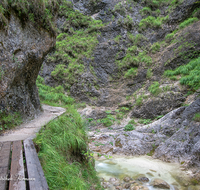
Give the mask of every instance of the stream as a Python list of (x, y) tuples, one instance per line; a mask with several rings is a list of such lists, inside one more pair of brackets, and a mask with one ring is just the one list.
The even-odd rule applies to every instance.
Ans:
[[(138, 157), (115, 157), (111, 159), (101, 160), (96, 158), (95, 166), (99, 177), (103, 178), (105, 182), (111, 181), (113, 180), (109, 178), (117, 178), (119, 181), (121, 186), (123, 187), (123, 183), (126, 183), (122, 180), (127, 176), (130, 177), (134, 182), (131, 189), (134, 189), (133, 186), (139, 186), (143, 189), (156, 190), (164, 188), (157, 188), (152, 186), (151, 181), (155, 179), (162, 179), (170, 185), (170, 190), (182, 190), (189, 189), (194, 190), (192, 189), (199, 190), (200, 187), (191, 186), (188, 188), (183, 187), (182, 184), (178, 183), (176, 179), (183, 175), (183, 173), (180, 169), (180, 165), (176, 163), (165, 163), (160, 160), (156, 159), (146, 156), (140, 156)], [(115, 184), (110, 183), (108, 187), (103, 188), (111, 190), (117, 189)], [(142, 182), (138, 179), (142, 177), (146, 177), (150, 181)], [(121, 188), (122, 190), (127, 189), (125, 188)]]

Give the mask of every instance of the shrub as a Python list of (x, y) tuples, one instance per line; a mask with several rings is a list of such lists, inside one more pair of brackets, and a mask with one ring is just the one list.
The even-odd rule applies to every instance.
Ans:
[(146, 78), (149, 79), (151, 78), (153, 74), (152, 69), (148, 69), (147, 71)]
[(160, 18), (158, 18), (160, 17), (156, 18), (152, 16), (148, 16), (147, 18), (141, 20), (139, 24), (139, 28), (142, 30), (143, 30), (149, 27), (152, 28), (157, 28), (161, 27), (162, 22)]
[(152, 13), (152, 11), (150, 7), (145, 7), (141, 10), (140, 11), (141, 15), (144, 16)]
[(191, 88), (195, 90), (199, 89), (200, 87), (200, 82), (199, 84), (200, 78), (200, 57), (191, 61), (186, 65), (183, 65), (179, 67), (174, 70), (166, 70), (164, 73), (165, 76), (171, 77), (182, 74), (181, 75), (180, 83), (184, 85), (188, 85)]
[(160, 44), (161, 43), (157, 42), (153, 44), (150, 49), (152, 50), (150, 51), (154, 54), (159, 51), (160, 51)]
[(132, 124), (128, 124), (124, 127), (124, 131), (130, 131), (135, 130), (135, 128)]
[(72, 104), (74, 102), (73, 98), (70, 97), (65, 95), (64, 92), (64, 90), (62, 86), (58, 86), (54, 88), (49, 86), (44, 85), (44, 79), (40, 76), (38, 76), (38, 78), (36, 82), (38, 89), (39, 95), (41, 102), (45, 103), (46, 104), (53, 105), (58, 106), (56, 105), (61, 105)]
[(196, 113), (194, 117), (193, 118), (194, 121), (199, 122), (200, 122), (200, 113)]
[(10, 129), (16, 126), (21, 124), (22, 122), (22, 118), (20, 114), (21, 113), (13, 112), (15, 113), (11, 113), (1, 112), (0, 110), (0, 124), (1, 122), (0, 129), (0, 134), (5, 130)]
[(153, 84), (147, 89), (155, 96), (157, 96), (161, 91), (161, 89), (159, 87), (159, 82), (155, 81), (157, 82), (153, 82)]
[(179, 26), (180, 29), (182, 29), (191, 24), (199, 20), (198, 18), (194, 17), (192, 18), (190, 18), (182, 22)]
[(145, 124), (146, 125), (151, 123), (153, 121), (150, 119), (139, 119), (138, 123), (139, 122), (141, 124)]
[(139, 69), (136, 68), (132, 68), (130, 69), (126, 72), (124, 77), (127, 78), (134, 78), (137, 74), (137, 70)]
[(132, 19), (128, 14), (124, 20), (124, 26), (129, 29), (132, 29), (134, 25), (133, 19)]
[(135, 124), (137, 123), (133, 120), (135, 119), (131, 119), (128, 123), (129, 124)]

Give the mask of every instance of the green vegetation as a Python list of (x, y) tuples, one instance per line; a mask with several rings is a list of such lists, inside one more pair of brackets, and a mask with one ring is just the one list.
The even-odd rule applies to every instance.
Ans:
[(0, 65), (0, 81), (1, 81), (3, 77), (3, 72), (4, 74), (2, 67)]
[(12, 113), (9, 113), (9, 114), (5, 112), (1, 112), (0, 110), (0, 134), (4, 132), (6, 130), (11, 129), (16, 126), (21, 124), (22, 123), (22, 119), (20, 114), (16, 112)]
[(174, 70), (168, 70), (164, 72), (164, 75), (171, 77), (177, 75), (181, 75), (180, 83), (183, 85), (187, 85), (188, 86), (192, 89), (196, 90), (200, 88), (200, 57), (191, 61), (187, 64), (179, 67)]
[(145, 30), (147, 28), (157, 28), (161, 27), (162, 23), (162, 19), (161, 21), (160, 17), (154, 18), (156, 17), (150, 16), (148, 16), (148, 17), (141, 20), (139, 24), (139, 28), (142, 30)]
[(126, 72), (124, 77), (127, 78), (134, 78), (137, 74), (137, 70), (139, 69), (136, 68), (132, 68), (130, 69)]
[(146, 78), (149, 79), (153, 76), (153, 74), (152, 69), (148, 69), (147, 71)]
[(196, 113), (194, 117), (193, 118), (194, 121), (199, 122), (200, 122), (200, 113)]
[[(61, 5), (59, 15), (66, 17), (66, 21), (64, 26), (64, 31), (58, 31), (59, 35), (57, 36), (56, 47), (55, 53), (48, 57), (48, 62), (58, 62), (63, 63), (57, 65), (53, 72), (51, 73), (52, 77), (56, 79), (59, 83), (63, 85), (65, 89), (70, 89), (71, 85), (77, 82), (78, 77), (82, 74), (85, 68), (84, 61), (83, 63), (83, 58), (87, 58), (92, 60), (92, 54), (95, 47), (98, 43), (97, 37), (99, 29), (103, 27), (102, 21), (98, 20), (94, 20), (90, 17), (83, 14), (77, 11), (74, 11), (71, 2), (66, 1), (65, 4)], [(90, 64), (90, 67), (93, 71), (93, 68)]]
[(87, 148), (88, 139), (85, 131), (87, 126), (85, 122), (83, 121), (73, 105), (73, 99), (65, 95), (62, 87), (60, 86), (55, 88), (44, 86), (44, 80), (39, 76), (37, 80), (37, 84), (41, 101), (48, 104), (56, 106), (61, 106), (67, 109), (66, 113), (61, 116), (57, 119), (52, 121), (45, 126), (39, 133), (34, 141), (39, 152), (38, 155), (40, 159), (48, 185), (50, 189), (68, 189), (87, 190), (94, 187), (97, 189), (101, 189), (100, 183), (93, 165), (94, 161), (90, 153)]
[(189, 19), (183, 21), (179, 26), (180, 29), (182, 29), (191, 24), (199, 20), (198, 18), (194, 17), (193, 18), (189, 18)]
[(128, 124), (124, 127), (124, 131), (130, 131), (135, 130), (135, 128), (132, 124)]
[(153, 83), (148, 89), (154, 96), (157, 96), (161, 91), (162, 90), (158, 87), (160, 86), (159, 82), (156, 81), (154, 82)]
[(160, 42), (157, 42), (153, 44), (150, 49), (152, 50), (150, 51), (154, 54), (159, 51), (160, 51)]
[(7, 25), (10, 14), (10, 10), (13, 9), (16, 13), (23, 23), (29, 20), (37, 26), (43, 27), (48, 30), (55, 34), (55, 30), (53, 22), (53, 18), (57, 11), (58, 11), (59, 5), (60, 4), (62, 4), (62, 0), (57, 0), (59, 1), (53, 0), (17, 0), (13, 1), (7, 0), (3, 0), (5, 1), (1, 1), (0, 10), (0, 28), (4, 28)]
[(74, 103), (74, 102), (73, 98), (70, 97), (65, 95), (64, 92), (64, 90), (62, 86), (58, 86), (54, 88), (49, 86), (46, 86), (44, 83), (44, 79), (42, 77), (38, 76), (36, 83), (38, 87), (39, 96), (42, 103), (54, 106), (61, 105), (70, 104)]
[(138, 123), (139, 122), (141, 124), (145, 124), (146, 125), (151, 123), (153, 121), (150, 119), (139, 119)]
[(133, 120), (135, 119), (131, 119), (128, 123), (129, 124), (135, 124), (137, 123)]

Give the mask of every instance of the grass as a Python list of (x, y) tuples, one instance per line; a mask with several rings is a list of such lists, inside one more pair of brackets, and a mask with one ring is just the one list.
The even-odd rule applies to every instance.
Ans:
[(22, 119), (20, 114), (16, 112), (12, 113), (1, 112), (0, 110), (0, 134), (1, 134), (6, 130), (14, 128), (16, 126), (21, 124), (22, 123)]
[(124, 77), (127, 78), (134, 78), (137, 74), (137, 70), (139, 69), (135, 68), (133, 68), (129, 69), (125, 74)]
[(186, 27), (187, 26), (188, 26), (193, 23), (199, 20), (198, 18), (194, 17), (192, 18), (188, 18), (188, 19), (183, 21), (179, 26), (180, 29), (182, 29)]
[(64, 89), (60, 86), (55, 88), (46, 86), (44, 84), (44, 80), (40, 77), (38, 77), (37, 82), (38, 89), (40, 98), (42, 103), (45, 103), (50, 105), (59, 106), (66, 108), (66, 113), (61, 116), (57, 119), (52, 121), (43, 127), (38, 134), (34, 141), (39, 152), (38, 153), (48, 185), (50, 189), (59, 189), (63, 190), (66, 189), (87, 190), (91, 188), (101, 189), (100, 183), (95, 171), (94, 166), (94, 161), (88, 149), (88, 139), (86, 133), (86, 129), (87, 127), (86, 122), (83, 121), (79, 114), (76, 110), (73, 99), (65, 95)]
[(132, 124), (128, 124), (124, 127), (124, 131), (131, 131), (135, 129), (135, 128)]
[(148, 89), (151, 93), (152, 94), (155, 96), (157, 96), (161, 91), (162, 90), (158, 87), (160, 86), (159, 82), (156, 81), (154, 82), (153, 83)]
[(138, 123), (139, 122), (141, 124), (145, 124), (146, 125), (151, 123), (153, 121), (150, 119), (139, 119)]
[(200, 82), (199, 84), (200, 78), (200, 57), (194, 59), (187, 64), (179, 67), (174, 70), (166, 70), (164, 73), (165, 76), (172, 77), (177, 75), (181, 75), (180, 82), (182, 85), (186, 85), (190, 87), (192, 89), (196, 90), (200, 88)]
[[(93, 51), (98, 43), (97, 37), (99, 33), (99, 29), (100, 29), (104, 26), (100, 20), (94, 20), (90, 17), (79, 12), (73, 10), (73, 6), (71, 2), (67, 1), (60, 6), (59, 16), (65, 16), (66, 20), (63, 26), (63, 29), (61, 30), (58, 29), (58, 34), (56, 42), (56, 46), (55, 53), (48, 57), (48, 62), (54, 62), (59, 63), (52, 72), (51, 75), (59, 84), (62, 84), (65, 89), (70, 89), (73, 84), (77, 82), (77, 79), (81, 76), (85, 69), (85, 67), (83, 59), (86, 58), (92, 60), (93, 58)], [(90, 65), (91, 71), (94, 68)]]
[(194, 121), (199, 122), (200, 122), (200, 113), (196, 113), (194, 117), (193, 118)]

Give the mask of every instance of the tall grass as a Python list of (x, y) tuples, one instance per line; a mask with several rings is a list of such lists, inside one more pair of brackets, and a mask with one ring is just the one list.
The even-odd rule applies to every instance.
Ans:
[(39, 76), (37, 80), (37, 84), (39, 92), (40, 99), (42, 99), (42, 102), (52, 105), (51, 101), (55, 105), (59, 105), (66, 108), (66, 113), (61, 116), (57, 119), (52, 121), (42, 128), (38, 134), (34, 141), (39, 152), (38, 155), (40, 159), (49, 188), (52, 190), (58, 189), (63, 190), (88, 190), (92, 188), (101, 189), (100, 183), (95, 171), (94, 166), (94, 162), (93, 158), (87, 157), (85, 153), (88, 152), (88, 140), (86, 132), (86, 125), (76, 110), (73, 104), (73, 99), (65, 95), (62, 87), (55, 88), (44, 85), (44, 80)]
[(184, 85), (186, 85), (195, 90), (199, 89), (200, 87), (200, 57), (191, 61), (186, 65), (183, 65), (179, 67), (174, 70), (168, 70), (164, 72), (164, 75), (169, 77), (177, 75), (181, 75), (180, 83)]

